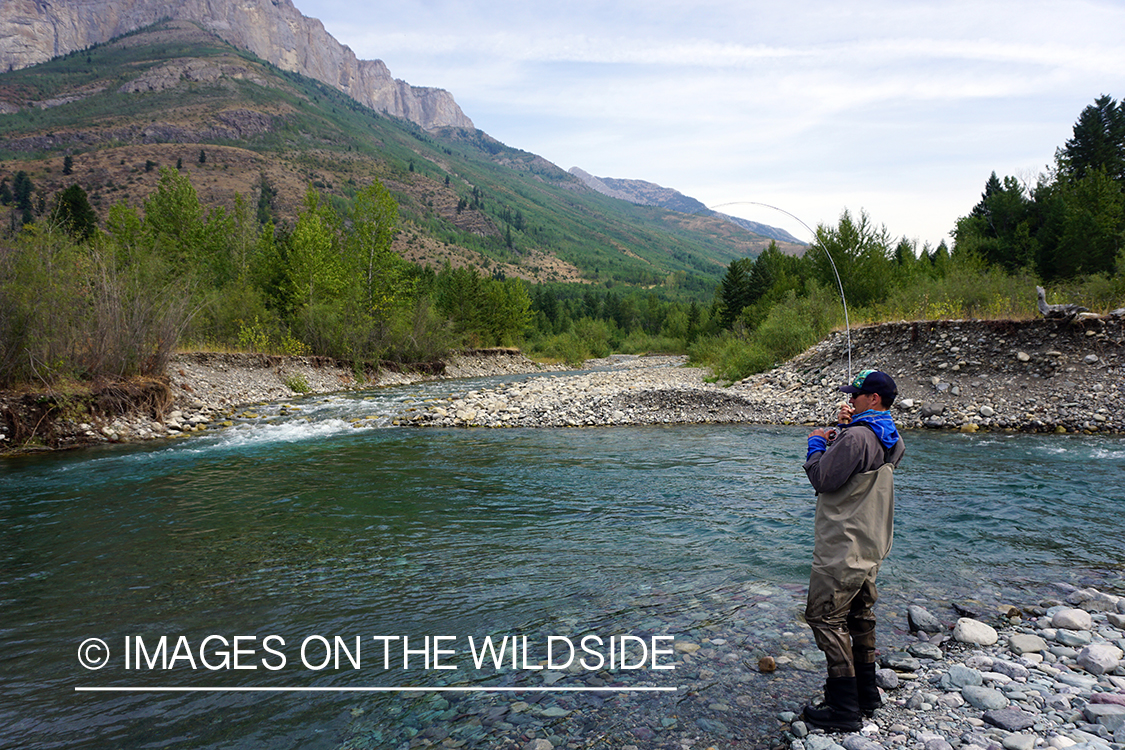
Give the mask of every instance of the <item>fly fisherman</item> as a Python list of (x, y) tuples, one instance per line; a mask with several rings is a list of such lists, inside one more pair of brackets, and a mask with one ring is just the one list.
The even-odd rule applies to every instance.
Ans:
[(805, 615), (819, 649), (826, 654), (827, 674), (824, 703), (803, 709), (806, 722), (827, 730), (860, 731), (862, 714), (869, 716), (882, 704), (875, 676), (875, 618), (873, 608), (877, 598), (875, 582), (879, 566), (891, 549), (893, 533), (894, 470), (906, 451), (889, 411), (898, 391), (892, 377), (878, 370), (864, 370), (851, 383), (838, 389), (850, 395), (850, 404), (841, 406), (838, 425), (832, 429), (819, 428), (810, 433), (804, 470), (817, 493), (814, 554)]

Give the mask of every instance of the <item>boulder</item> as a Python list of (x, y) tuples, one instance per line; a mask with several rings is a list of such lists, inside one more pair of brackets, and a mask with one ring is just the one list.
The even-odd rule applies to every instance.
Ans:
[(1123, 654), (1122, 650), (1113, 644), (1100, 642), (1088, 645), (1079, 652), (1076, 662), (1083, 670), (1095, 675), (1102, 675), (1113, 671), (1120, 665)]
[(1053, 615), (1051, 622), (1051, 627), (1061, 629), (1087, 631), (1091, 629), (1092, 625), (1092, 619), (1090, 613), (1082, 609), (1070, 608), (1066, 608), (1058, 611)]
[(971, 618), (962, 617), (958, 620), (953, 631), (953, 638), (959, 642), (978, 645), (989, 646), (995, 644), (999, 637), (997, 631), (987, 624)]
[(1013, 654), (1020, 656), (1030, 653), (1039, 653), (1047, 650), (1047, 645), (1044, 639), (1036, 635), (1030, 634), (1013, 634), (1009, 639), (1009, 649)]
[(923, 632), (935, 634), (943, 632), (944, 628), (942, 624), (936, 617), (923, 607), (916, 605), (910, 605), (907, 609), (907, 616), (909, 628), (913, 632)]

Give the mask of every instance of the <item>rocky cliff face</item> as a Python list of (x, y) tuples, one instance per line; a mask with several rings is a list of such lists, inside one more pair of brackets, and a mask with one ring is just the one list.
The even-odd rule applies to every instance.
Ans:
[(463, 113), (449, 92), (437, 88), (416, 87), (394, 78), (381, 60), (359, 60), (351, 49), (335, 40), (318, 20), (304, 17), (289, 0), (60, 0), (4, 0), (0, 5), (0, 70), (16, 69), (43, 62), (56, 56), (93, 45), (166, 18), (193, 21), (232, 44), (253, 53), (284, 70), (295, 71), (333, 86), (360, 102), (385, 113), (412, 121), (426, 128), (449, 127), (474, 128), (472, 121)]

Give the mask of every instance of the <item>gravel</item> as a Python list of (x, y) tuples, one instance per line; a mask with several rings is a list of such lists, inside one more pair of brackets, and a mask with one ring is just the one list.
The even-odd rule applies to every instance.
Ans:
[[(905, 429), (1125, 434), (1125, 322), (1120, 315), (1075, 320), (898, 322), (838, 332), (773, 370), (733, 383), (717, 382), (707, 369), (687, 366), (686, 357), (617, 355), (587, 362), (580, 372), (560, 372), (485, 389), (469, 386), (446, 399), (431, 401), (398, 424), (417, 427), (591, 427), (613, 425), (728, 423), (821, 425), (832, 422), (843, 397), (836, 388), (861, 369), (882, 369), (895, 377), (900, 392), (894, 408), (896, 422)], [(237, 407), (316, 394), (400, 385), (425, 381), (549, 371), (511, 348), (460, 353), (433, 371), (390, 371), (365, 375), (331, 359), (224, 353), (185, 353), (174, 356), (167, 371), (175, 403), (162, 418), (135, 414), (111, 419), (66, 425), (80, 442), (120, 442), (177, 436), (223, 426)]]

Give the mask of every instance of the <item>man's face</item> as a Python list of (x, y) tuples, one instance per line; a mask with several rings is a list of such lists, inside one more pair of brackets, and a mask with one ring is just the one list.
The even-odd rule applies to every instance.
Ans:
[(870, 393), (858, 393), (850, 395), (850, 402), (856, 413), (875, 408), (880, 403), (881, 399), (878, 394)]

